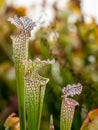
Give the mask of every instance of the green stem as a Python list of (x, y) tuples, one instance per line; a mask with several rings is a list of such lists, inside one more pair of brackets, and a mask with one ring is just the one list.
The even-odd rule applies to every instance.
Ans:
[(28, 130), (38, 130), (40, 129), (40, 125), (42, 112), (43, 103), (45, 91), (46, 85), (48, 83), (49, 79), (43, 77), (38, 74), (39, 70), (44, 66), (47, 64), (51, 63), (53, 62), (48, 60), (46, 61), (41, 61), (40, 59), (36, 59), (33, 61), (29, 60), (23, 63), (27, 66), (25, 67), (26, 73), (25, 77), (26, 93), (26, 108), (27, 112), (28, 126)]
[(41, 117), (42, 113), (43, 103), (45, 92), (45, 90), (46, 86), (41, 86), (40, 90), (40, 94), (39, 101), (40, 99), (39, 104), (40, 102), (39, 107), (39, 112), (38, 125), (38, 130), (40, 129)]
[(39, 97), (40, 89), (39, 85), (35, 86), (37, 85), (34, 86), (34, 82), (30, 80), (29, 80), (27, 81), (26, 82), (26, 104), (27, 114), (28, 126), (28, 130), (38, 130), (38, 123), (39, 109)]
[(35, 126), (34, 121), (35, 123), (35, 115), (33, 114), (34, 112), (34, 110), (29, 109), (27, 110), (27, 114), (28, 126), (28, 130), (35, 130), (36, 129)]
[(75, 110), (75, 106), (78, 105), (78, 102), (73, 99), (69, 98), (63, 98), (62, 100), (61, 111), (60, 124), (60, 130), (71, 130), (72, 124), (73, 119)]
[(13, 57), (15, 65), (16, 73), (16, 81), (17, 85), (18, 101), (19, 108), (20, 124), (20, 130), (26, 130), (26, 118), (25, 101), (25, 79), (24, 81), (25, 73), (25, 65), (23, 65), (23, 61), (27, 61), (28, 59), (28, 40), (30, 36), (31, 31), (36, 25), (36, 23), (32, 21), (33, 20), (25, 16), (23, 17), (18, 18), (17, 16), (12, 17), (14, 18), (9, 18), (8, 21), (9, 21), (13, 24), (19, 29), (20, 29), (20, 32), (15, 36), (13, 36), (11, 37), (13, 41)]
[(19, 110), (20, 124), (20, 130), (26, 130), (26, 117), (25, 102), (25, 80), (24, 82), (25, 69), (24, 64), (23, 66), (22, 61), (27, 59), (28, 55), (27, 53), (28, 49), (27, 43), (23, 43), (25, 44), (21, 43), (17, 44), (18, 43), (13, 43), (13, 53), (15, 66), (16, 74), (16, 83), (17, 87), (18, 103)]
[(18, 101), (19, 112), (20, 122), (20, 130), (26, 130), (26, 117), (25, 112), (26, 114), (25, 109), (25, 104), (24, 95), (25, 97), (24, 93), (25, 89), (24, 91), (24, 79), (23, 81), (24, 74), (21, 72), (19, 71), (21, 71), (20, 68), (18, 69), (16, 69), (16, 81), (17, 87)]

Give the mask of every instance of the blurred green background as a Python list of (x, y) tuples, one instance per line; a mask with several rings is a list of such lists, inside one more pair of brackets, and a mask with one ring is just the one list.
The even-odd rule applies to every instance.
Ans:
[[(32, 38), (29, 43), (29, 58), (33, 59), (37, 57), (44, 59), (50, 59), (55, 58), (56, 61), (54, 65), (44, 68), (43, 72), (40, 72), (42, 76), (49, 77), (50, 81), (47, 86), (46, 91), (43, 110), (42, 121), (41, 126), (41, 130), (49, 130), (49, 117), (52, 112), (54, 119), (55, 130), (59, 130), (60, 111), (61, 101), (61, 88), (67, 85), (67, 84), (71, 84), (79, 82), (83, 85), (83, 92), (79, 97), (77, 96), (73, 97), (81, 104), (76, 109), (75, 116), (73, 122), (72, 130), (79, 130), (88, 112), (93, 109), (98, 107), (98, 25), (93, 17), (91, 23), (85, 23), (85, 20), (81, 10), (81, 1), (77, 0), (70, 0), (67, 4), (67, 6), (61, 10), (58, 7), (56, 2), (53, 4), (54, 16), (53, 22), (49, 26), (45, 27), (41, 26), (36, 32), (32, 41)], [(11, 5), (7, 5), (4, 0), (0, 0), (0, 130), (4, 130), (4, 122), (8, 115), (14, 112), (18, 114), (17, 92), (15, 82), (15, 73), (13, 61), (12, 50), (12, 42), (9, 36), (17, 32), (16, 28), (7, 21), (8, 17), (12, 17), (16, 14), (20, 16), (28, 15), (26, 13), (27, 11), (25, 7), (15, 7)], [(45, 6), (45, 1), (43, 0), (43, 9)], [(31, 10), (33, 11), (34, 6)]]

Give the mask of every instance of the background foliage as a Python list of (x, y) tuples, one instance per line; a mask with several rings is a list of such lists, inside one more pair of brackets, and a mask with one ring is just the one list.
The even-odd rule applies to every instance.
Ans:
[[(75, 83), (80, 82), (83, 86), (83, 91), (80, 97), (75, 97), (79, 102), (80, 106), (76, 110), (76, 111), (73, 123), (72, 130), (79, 130), (84, 119), (89, 111), (93, 109), (98, 107), (98, 100), (97, 102), (98, 96), (98, 26), (93, 17), (91, 23), (85, 23), (84, 15), (82, 13), (80, 4), (82, 3), (78, 0), (70, 0), (67, 5), (68, 6), (60, 11), (56, 5), (56, 1), (53, 5), (54, 15), (53, 21), (50, 26), (46, 27), (41, 26), (39, 30), (37, 31), (33, 40), (30, 40), (29, 49), (29, 56), (32, 60), (33, 58), (38, 57), (42, 59), (55, 58), (56, 63), (50, 67), (42, 69), (41, 75), (49, 77), (50, 81), (47, 86), (46, 90), (45, 99), (42, 118), (41, 129), (48, 130), (49, 126), (49, 117), (52, 112), (54, 119), (55, 130), (59, 130), (60, 107), (61, 103), (61, 88), (66, 85)], [(17, 96), (17, 92), (15, 82), (15, 75), (13, 62), (12, 51), (12, 42), (10, 38), (10, 35), (16, 32), (14, 26), (7, 22), (7, 18), (15, 15), (22, 16), (26, 15), (26, 9), (23, 7), (15, 7), (6, 5), (4, 1), (1, 0), (0, 3), (0, 130), (4, 130), (3, 125), (5, 120), (10, 113), (15, 112), (18, 114)], [(45, 7), (45, 3), (43, 3), (43, 8)], [(33, 7), (32, 10), (33, 12)]]

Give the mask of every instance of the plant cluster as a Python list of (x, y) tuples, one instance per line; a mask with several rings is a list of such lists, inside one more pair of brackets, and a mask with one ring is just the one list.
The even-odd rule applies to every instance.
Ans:
[[(50, 66), (46, 66), (39, 70), (40, 75), (48, 77), (50, 80), (45, 88), (45, 92), (43, 105), (43, 109), (40, 129), (49, 130), (49, 117), (51, 113), (53, 114), (54, 122), (55, 129), (58, 130), (60, 126), (60, 109), (62, 100), (61, 95), (62, 86), (66, 86), (69, 84), (73, 84), (78, 82), (82, 83), (83, 87), (83, 93), (79, 96), (73, 97), (79, 102), (80, 106), (78, 107), (73, 120), (72, 130), (76, 130), (85, 129), (89, 129), (96, 130), (98, 122), (97, 115), (97, 111), (98, 103), (97, 98), (98, 100), (98, 27), (95, 19), (89, 16), (91, 20), (89, 23), (85, 22), (85, 18), (88, 15), (83, 14), (81, 10), (81, 0), (70, 0), (66, 6), (60, 10), (59, 9), (56, 1), (53, 5), (52, 8), (54, 12), (54, 18), (52, 23), (47, 27), (42, 27), (38, 29), (33, 40), (28, 41), (28, 56), (27, 60), (24, 59), (21, 64), (27, 68), (29, 61), (33, 63), (34, 59), (38, 58), (46, 60), (55, 58), (55, 63)], [(18, 14), (20, 17), (28, 15), (26, 12), (27, 10), (23, 7), (13, 7), (13, 5), (9, 6), (4, 4), (3, 0), (0, 4), (0, 130), (4, 129), (3, 125), (6, 118), (13, 112), (17, 113), (18, 109), (17, 102), (16, 90), (16, 86), (13, 61), (12, 52), (14, 53), (12, 46), (12, 42), (10, 38), (9, 39), (10, 35), (16, 33), (17, 29), (7, 21), (8, 17), (14, 17), (15, 14)], [(17, 124), (19, 121), (19, 117), (12, 117), (16, 114), (12, 114), (9, 119), (12, 124)], [(51, 115), (51, 120), (50, 125), (53, 129), (53, 121)], [(42, 5), (45, 9), (47, 6), (44, 0)], [(23, 82), (26, 83), (26, 80), (29, 76), (27, 72), (27, 76)], [(26, 76), (26, 72), (24, 70), (23, 78)], [(35, 8), (32, 7), (32, 13)], [(83, 128), (81, 126), (83, 121)], [(19, 29), (19, 30), (21, 34), (21, 29)], [(16, 118), (16, 122), (13, 121)], [(84, 121), (85, 117), (87, 119)], [(89, 110), (91, 113), (89, 114)]]
[[(49, 79), (47, 78), (45, 78), (39, 75), (39, 72), (45, 65), (54, 63), (54, 60), (44, 60), (42, 61), (38, 58), (32, 61), (33, 60), (28, 59), (28, 42), (30, 35), (32, 29), (36, 26), (36, 22), (34, 22), (26, 16), (18, 18), (17, 16), (14, 16), (14, 18), (9, 18), (8, 21), (9, 21), (17, 27), (20, 31), (16, 36), (11, 36), (11, 37), (13, 41), (13, 57), (15, 66), (16, 76), (16, 81), (18, 98), (19, 110), (20, 124), (18, 120), (18, 122), (19, 126), (17, 128), (15, 127), (18, 130), (18, 129), (22, 130), (26, 130), (26, 112), (27, 114), (27, 124), (28, 130), (39, 130), (40, 126), (42, 111), (43, 103), (45, 92), (46, 84), (48, 83)], [(69, 96), (73, 96), (77, 94), (79, 95), (81, 93), (82, 89), (82, 86), (79, 82), (78, 84), (68, 85), (69, 86), (63, 88), (62, 90), (63, 94), (62, 99), (63, 97), (61, 109), (60, 128), (62, 130), (70, 130), (71, 128), (73, 118), (75, 109), (75, 106), (78, 105), (78, 102), (70, 98), (67, 97)], [(10, 124), (9, 116), (7, 120), (5, 123), (5, 129), (12, 129), (14, 128), (14, 123)], [(13, 116), (14, 115), (10, 116), (13, 117)], [(51, 130), (53, 129), (51, 128), (50, 128)]]

